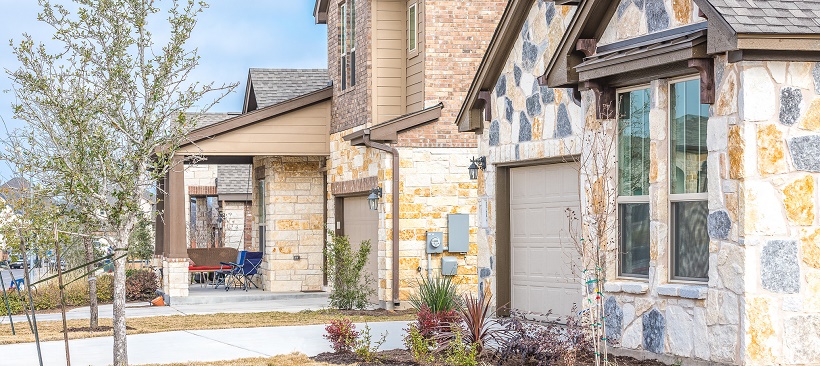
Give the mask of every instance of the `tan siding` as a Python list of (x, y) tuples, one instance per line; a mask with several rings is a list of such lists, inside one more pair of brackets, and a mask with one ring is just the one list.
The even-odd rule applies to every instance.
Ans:
[(329, 155), (329, 130), (331, 101), (326, 101), (317, 104), (275, 117), (198, 142), (180, 149), (180, 154), (231, 155)]
[[(424, 68), (425, 48), (424, 25), (424, 12), (425, 8), (423, 0), (408, 0), (404, 11), (406, 12), (413, 3), (417, 3), (418, 12), (416, 29), (417, 33), (417, 51), (411, 54), (409, 52), (409, 45), (405, 45), (405, 49), (409, 58), (407, 61), (406, 84), (406, 113), (412, 113), (423, 109), (424, 95)], [(409, 25), (405, 25), (404, 29), (408, 29)]]
[(377, 124), (399, 116), (405, 113), (406, 80), (404, 78), (406, 67), (406, 37), (404, 29), (405, 19), (405, 0), (386, 0), (373, 2), (373, 52), (374, 56), (373, 81), (373, 124)]

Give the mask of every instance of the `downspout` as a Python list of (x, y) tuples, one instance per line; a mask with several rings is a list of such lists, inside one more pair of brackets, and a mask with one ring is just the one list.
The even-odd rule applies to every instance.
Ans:
[(392, 299), (394, 307), (399, 305), (399, 210), (399, 153), (397, 149), (388, 145), (371, 141), (370, 138), (370, 129), (365, 129), (363, 137), (364, 146), (387, 152), (392, 155), (392, 249)]

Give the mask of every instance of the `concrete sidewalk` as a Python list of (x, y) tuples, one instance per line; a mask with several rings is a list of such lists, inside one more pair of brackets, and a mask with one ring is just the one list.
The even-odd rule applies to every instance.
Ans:
[[(309, 296), (290, 296), (286, 294), (275, 300), (222, 302), (207, 304), (189, 304), (157, 307), (151, 306), (147, 303), (130, 303), (126, 305), (126, 318), (158, 316), (228, 313), (252, 313), (278, 311), (289, 312), (297, 312), (303, 310), (318, 310), (328, 307), (328, 295), (324, 293), (316, 293)], [(67, 311), (67, 319), (88, 319), (90, 315), (88, 306)], [(37, 321), (53, 321), (62, 320), (61, 315), (59, 311), (52, 313), (37, 314)], [(112, 304), (99, 305), (99, 318), (112, 318)], [(14, 323), (27, 322), (25, 315), (13, 315)], [(3, 315), (0, 319), (0, 324), (8, 324), (8, 317)]]
[[(211, 361), (230, 360), (249, 357), (267, 357), (295, 352), (300, 352), (310, 356), (331, 351), (330, 343), (322, 337), (325, 333), (323, 324), (322, 325), (298, 326), (209, 330), (178, 331), (128, 336), (129, 363), (136, 365), (154, 363), (180, 363), (198, 361)], [(112, 349), (113, 341), (111, 337), (70, 340), (71, 363), (75, 365), (110, 365), (113, 361)], [(0, 353), (3, 365), (37, 366), (38, 362), (35, 343), (0, 346)], [(381, 334), (387, 333), (386, 342), (382, 345), (381, 350), (404, 348), (402, 338), (408, 321), (369, 323), (374, 342), (381, 338)], [(64, 343), (60, 341), (42, 342), (43, 365), (65, 365)], [(357, 329), (361, 330), (365, 324), (357, 324)]]

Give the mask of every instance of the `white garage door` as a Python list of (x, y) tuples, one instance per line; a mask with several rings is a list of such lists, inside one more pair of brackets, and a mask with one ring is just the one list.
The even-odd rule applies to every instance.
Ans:
[(511, 307), (515, 309), (544, 313), (551, 310), (554, 316), (570, 315), (573, 305), (581, 303), (581, 280), (571, 267), (580, 262), (580, 256), (570, 237), (566, 209), (571, 208), (577, 213), (580, 206), (579, 201), (578, 173), (572, 164), (553, 164), (510, 169), (511, 268)]
[[(371, 250), (368, 262), (364, 269), (364, 273), (369, 273), (373, 281), (373, 288), (376, 289), (379, 280), (378, 273), (378, 211), (370, 210), (366, 197), (350, 197), (344, 199), (344, 234), (348, 237), (353, 249), (358, 251), (362, 242), (366, 240), (370, 240)], [(378, 304), (378, 294), (374, 293), (369, 299), (370, 303)]]

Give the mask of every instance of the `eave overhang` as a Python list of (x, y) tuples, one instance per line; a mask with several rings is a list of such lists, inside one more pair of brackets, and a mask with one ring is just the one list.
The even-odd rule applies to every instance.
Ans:
[(327, 15), (329, 0), (316, 0), (314, 7), (313, 13), (315, 20), (315, 24), (327, 24)]
[(468, 90), (464, 102), (461, 106), (456, 119), (459, 132), (475, 132), (481, 129), (484, 120), (488, 119), (487, 114), (480, 111), (490, 104), (485, 100), (489, 95), (482, 95), (482, 93), (494, 90), (496, 82), (503, 70), (504, 65), (527, 18), (534, 1), (530, 0), (510, 0), (507, 5), (485, 53)]
[(399, 132), (417, 127), (436, 120), (440, 118), (443, 107), (443, 103), (439, 103), (431, 107), (429, 107), (417, 112), (406, 114), (384, 122), (370, 128), (357, 131), (342, 137), (346, 141), (350, 141), (353, 146), (360, 146), (364, 145), (363, 135), (369, 134), (372, 141), (393, 142), (397, 142)]

